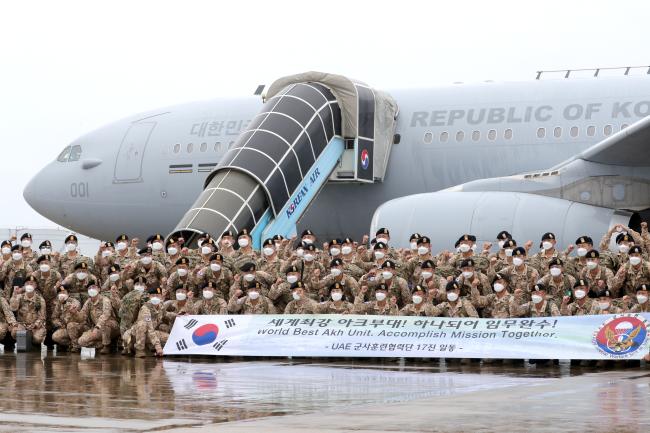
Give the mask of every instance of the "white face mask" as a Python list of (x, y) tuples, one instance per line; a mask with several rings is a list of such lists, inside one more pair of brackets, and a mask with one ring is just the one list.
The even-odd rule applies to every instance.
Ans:
[(249, 244), (249, 240), (246, 238), (240, 238), (238, 241), (239, 246), (242, 247), (247, 247)]
[(552, 243), (548, 241), (544, 241), (542, 245), (542, 248), (545, 250), (549, 250), (553, 248), (553, 244)]
[(418, 254), (421, 255), (426, 255), (429, 251), (429, 249), (428, 248), (424, 246), (420, 246), (419, 248), (418, 246)]
[(111, 282), (117, 282), (119, 280), (120, 276), (119, 274), (115, 273), (114, 274), (110, 274), (109, 278)]
[(382, 251), (374, 251), (374, 255), (376, 259), (383, 259), (385, 257), (385, 253)]
[(550, 268), (550, 274), (555, 277), (560, 276), (562, 273), (562, 269), (557, 267), (554, 267)]
[(298, 293), (294, 292), (292, 294), (293, 299), (297, 301), (301, 299), (301, 297)]
[(331, 295), (332, 300), (336, 302), (340, 301), (342, 299), (343, 295), (343, 293), (341, 292), (332, 292)]
[(152, 257), (148, 256), (144, 256), (146, 257), (142, 257), (140, 260), (143, 265), (148, 265), (152, 263)]
[(513, 253), (513, 249), (505, 249), (504, 251), (506, 256), (509, 257), (511, 257)]
[(302, 239), (303, 242), (309, 245), (313, 244), (313, 240), (309, 238), (304, 238), (306, 239)]
[(341, 252), (342, 251), (338, 248), (331, 248), (330, 251), (330, 255), (332, 256), (336, 256), (340, 254)]
[(470, 251), (471, 249), (471, 247), (469, 245), (465, 244), (461, 244), (459, 247), (460, 252), (465, 253)]
[(516, 266), (521, 266), (523, 263), (524, 262), (523, 259), (516, 257), (514, 258), (513, 259), (513, 264)]
[(25, 287), (25, 291), (26, 293), (30, 293), (34, 292), (34, 286), (30, 285), (26, 285)]
[(629, 246), (625, 244), (622, 244), (618, 246), (620, 254), (621, 253), (626, 254), (628, 253), (630, 248)]
[(102, 257), (106, 258), (107, 257), (111, 256), (112, 254), (113, 253), (109, 250), (105, 250), (103, 251), (102, 252)]
[(49, 248), (41, 248), (40, 251), (41, 255), (46, 255), (51, 253), (51, 249)]
[(249, 291), (248, 294), (249, 298), (253, 300), (255, 300), (259, 298), (259, 292), (255, 291)]
[(3, 255), (7, 255), (11, 254), (11, 248), (7, 247), (3, 247), (2, 249), (2, 253)]
[(599, 302), (598, 305), (600, 310), (607, 310), (609, 308), (610, 304), (609, 302), (603, 301), (601, 302)]
[(428, 279), (432, 277), (433, 275), (433, 273), (429, 271), (422, 271), (421, 274), (424, 279)]
[(67, 300), (68, 296), (67, 294), (61, 293), (57, 295), (60, 302), (65, 302)]
[(216, 263), (211, 263), (210, 265), (210, 269), (214, 272), (219, 272), (221, 269), (221, 265)]
[(583, 290), (578, 289), (574, 291), (575, 298), (577, 299), (581, 299), (585, 297), (586, 296), (586, 292)]
[(14, 261), (18, 261), (22, 260), (22, 256), (23, 257), (21, 253), (14, 253), (12, 254), (12, 258)]
[(118, 242), (116, 246), (116, 248), (118, 251), (122, 251), (126, 249), (127, 248), (127, 244), (124, 242)]
[(498, 241), (498, 243), (499, 249), (503, 249), (503, 247), (505, 243), (505, 241)]
[(388, 244), (388, 239), (385, 237), (380, 237), (376, 238), (376, 240), (377, 242), (381, 242), (385, 244)]
[(648, 297), (647, 295), (637, 294), (636, 296), (639, 304), (644, 304), (648, 301)]
[(250, 282), (254, 281), (256, 275), (248, 273), (250, 274), (244, 274), (244, 280), (248, 282)]
[(268, 256), (272, 256), (274, 254), (275, 250), (273, 248), (269, 247), (265, 247), (263, 250), (264, 255)]
[(535, 294), (531, 296), (532, 302), (535, 304), (537, 304), (543, 301), (543, 297)]
[(421, 296), (417, 295), (413, 295), (412, 298), (413, 303), (417, 305), (418, 304), (420, 304), (423, 300), (423, 298)]
[(292, 284), (298, 281), (298, 277), (294, 275), (288, 275), (287, 278), (287, 282), (291, 284)]
[(585, 257), (588, 251), (586, 248), (582, 248), (582, 247), (577, 249), (577, 255), (580, 257)]
[(183, 268), (179, 268), (178, 267), (177, 272), (180, 277), (184, 277), (188, 274), (188, 270)]
[(156, 242), (152, 243), (152, 250), (157, 251), (159, 251), (163, 249), (163, 244), (159, 242)]
[(458, 294), (454, 292), (449, 292), (448, 294), (447, 292), (447, 297), (448, 301), (453, 302), (457, 301), (458, 299)]
[(159, 305), (161, 303), (161, 299), (157, 297), (152, 297), (150, 300), (151, 304), (155, 306)]
[(586, 266), (589, 270), (593, 270), (597, 268), (598, 267), (598, 263), (593, 261), (587, 261)]
[(296, 254), (300, 257), (302, 257), (304, 254), (304, 250), (302, 248), (298, 248), (296, 251)]
[(175, 247), (169, 247), (167, 250), (169, 255), (175, 256), (178, 252), (178, 249)]
[(77, 245), (74, 243), (67, 243), (65, 246), (67, 251), (70, 252), (75, 251), (77, 249)]
[(337, 277), (341, 275), (342, 274), (342, 270), (338, 268), (332, 268), (330, 272), (332, 276)]
[(212, 253), (212, 249), (208, 246), (202, 246), (201, 248), (201, 252), (203, 255), (207, 255)]
[(347, 255), (351, 253), (352, 251), (352, 247), (348, 246), (343, 246), (342, 249), (342, 253), (345, 255)]
[(393, 276), (392, 272), (388, 271), (383, 271), (382, 273), (382, 277), (386, 280), (390, 280)]
[(78, 280), (83, 280), (87, 277), (87, 273), (85, 272), (78, 272), (77, 271), (76, 276)]
[(213, 292), (214, 291), (207, 290), (203, 290), (202, 294), (204, 299), (212, 299), (214, 295)]
[(39, 270), (44, 273), (45, 273), (49, 272), (50, 268), (50, 265), (46, 264), (42, 264), (39, 266)]
[(139, 292), (142, 293), (144, 292), (144, 286), (142, 285), (135, 285), (134, 288), (134, 290)]
[(314, 255), (312, 254), (304, 254), (304, 259), (309, 262), (310, 260), (311, 262), (314, 258)]
[(471, 278), (474, 274), (474, 272), (472, 271), (463, 271), (462, 274), (465, 279), (467, 279)]
[(88, 294), (90, 297), (94, 297), (98, 295), (98, 290), (92, 288), (88, 290)]
[(636, 266), (640, 264), (642, 260), (641, 257), (635, 256), (633, 256), (629, 258), (630, 263), (634, 266)]
[(21, 245), (23, 248), (27, 248), (31, 247), (32, 243), (32, 242), (26, 239), (22, 241), (21, 240)]
[(493, 287), (495, 292), (499, 293), (500, 291), (501, 293), (504, 289), (505, 288), (503, 284), (496, 282), (495, 282)]
[(187, 293), (177, 292), (176, 295), (176, 300), (181, 301), (187, 300), (186, 299), (187, 295), (185, 294)]
[(417, 243), (418, 242), (410, 242), (410, 246), (411, 250), (416, 250), (418, 248)]
[(378, 292), (374, 294), (377, 301), (384, 301), (386, 299), (386, 295), (387, 294)]

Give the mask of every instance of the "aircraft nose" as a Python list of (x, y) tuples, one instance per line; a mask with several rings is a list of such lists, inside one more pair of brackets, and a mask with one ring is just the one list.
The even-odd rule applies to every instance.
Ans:
[(39, 190), (42, 191), (42, 188), (39, 188), (39, 185), (41, 185), (43, 176), (42, 174), (43, 170), (41, 170), (29, 181), (25, 187), (23, 192), (23, 196), (25, 200), (33, 209), (42, 214), (43, 205), (40, 194)]
[(63, 205), (64, 198), (61, 187), (64, 177), (58, 169), (50, 164), (41, 170), (28, 182), (23, 191), (23, 196), (26, 202), (37, 212), (43, 216), (55, 222), (60, 223), (62, 216), (64, 216)]

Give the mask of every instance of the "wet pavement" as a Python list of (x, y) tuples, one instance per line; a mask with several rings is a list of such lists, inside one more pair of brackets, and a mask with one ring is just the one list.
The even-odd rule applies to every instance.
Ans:
[(572, 367), (567, 363), (545, 367), (529, 365), (473, 364), (379, 360), (261, 360), (198, 358), (137, 359), (115, 355), (84, 359), (77, 355), (32, 352), (0, 355), (0, 432), (116, 432), (171, 431), (177, 432), (226, 431), (246, 432), (261, 431), (502, 431), (647, 431), (650, 426), (650, 370), (647, 366), (606, 370)]

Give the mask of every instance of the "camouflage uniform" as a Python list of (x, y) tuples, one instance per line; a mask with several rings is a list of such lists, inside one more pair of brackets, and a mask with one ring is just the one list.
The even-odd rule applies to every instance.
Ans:
[(620, 267), (613, 280), (613, 284), (610, 288), (614, 294), (618, 293), (622, 296), (626, 295), (631, 296), (635, 296), (637, 287), (642, 284), (650, 284), (650, 263), (646, 261), (642, 261), (639, 267), (635, 269), (629, 262)]
[(234, 269), (239, 269), (245, 264), (250, 262), (253, 263), (257, 263), (259, 258), (257, 253), (252, 249), (246, 253), (241, 249), (235, 251), (231, 257), (232, 265)]
[(478, 318), (478, 314), (475, 308), (470, 301), (465, 298), (460, 297), (453, 306), (449, 301), (443, 302), (435, 306), (440, 312), (439, 316), (443, 317), (456, 318), (463, 318), (467, 317)]
[[(265, 272), (259, 271), (254, 272), (255, 277), (254, 281), (260, 282), (261, 287), (260, 294), (266, 296), (267, 296), (270, 287), (273, 283), (274, 279), (273, 276)], [(230, 297), (238, 290), (242, 290), (242, 284), (246, 285), (249, 283), (244, 281), (243, 276), (238, 282), (236, 279), (230, 289), (229, 296)]]
[(579, 278), (585, 280), (588, 284), (589, 287), (599, 287), (598, 281), (602, 281), (606, 287), (613, 288), (614, 286), (614, 273), (608, 268), (600, 265), (592, 271), (585, 267), (580, 274)]
[(560, 308), (560, 314), (563, 316), (576, 316), (589, 315), (592, 309), (593, 305), (593, 300), (585, 297), (581, 303), (577, 300), (571, 303), (567, 304), (562, 304)]
[(15, 340), (17, 330), (22, 329), (29, 329), (32, 333), (33, 342), (40, 345), (44, 340), (46, 333), (46, 307), (44, 298), (34, 291), (31, 298), (25, 293), (14, 293), (10, 301), (10, 309), (14, 312), (18, 327), (12, 330), (11, 335)]
[(51, 319), (53, 315), (55, 300), (57, 294), (56, 287), (61, 280), (61, 276), (59, 272), (51, 268), (47, 275), (38, 270), (31, 275), (36, 279), (38, 287), (37, 291), (42, 295), (46, 303), (46, 315), (47, 321), (46, 326), (48, 330), (52, 329), (51, 324)]
[(408, 304), (399, 311), (399, 316), (425, 316), (434, 317), (440, 315), (441, 311), (429, 302), (423, 301), (419, 304), (412, 303)]
[(631, 313), (650, 313), (650, 302), (646, 301), (643, 305), (637, 303), (630, 308), (629, 311)]
[(524, 262), (524, 268), (521, 272), (513, 265), (502, 269), (500, 273), (508, 278), (510, 282), (509, 287), (513, 292), (517, 289), (521, 289), (523, 293), (523, 301), (530, 301), (531, 289), (539, 279), (539, 274), (537, 270)]
[(5, 337), (10, 327), (14, 327), (17, 326), (17, 322), (8, 302), (4, 297), (0, 297), (0, 341), (4, 340)]
[(516, 317), (534, 317), (532, 318), (540, 317), (561, 316), (560, 312), (556, 304), (550, 299), (544, 299), (541, 303), (541, 307), (539, 310), (532, 301), (527, 302), (523, 304), (518, 304), (522, 300), (516, 296), (513, 296), (510, 308), (513, 316)]
[(196, 285), (194, 276), (189, 273), (184, 277), (182, 277), (175, 271), (168, 277), (163, 296), (164, 299), (172, 299), (174, 295), (175, 291), (178, 286), (182, 286), (187, 292), (192, 292), (195, 296), (199, 296), (198, 288)]
[(210, 299), (202, 299), (198, 301), (193, 304), (193, 310), (192, 314), (201, 315), (223, 315), (228, 314), (228, 305), (224, 299), (215, 296)]
[(104, 296), (98, 294), (94, 299), (89, 298), (84, 304), (77, 316), (78, 320), (90, 329), (83, 333), (78, 340), (78, 344), (83, 347), (98, 347), (102, 346), (106, 347), (110, 345), (113, 338), (119, 336), (119, 328), (113, 313), (113, 309), (110, 300)]
[(563, 271), (558, 282), (550, 273), (543, 276), (538, 282), (538, 284), (542, 284), (547, 288), (547, 293), (557, 305), (560, 305), (563, 297), (566, 293), (571, 291), (576, 281), (574, 277)]
[(81, 303), (76, 299), (69, 296), (63, 303), (56, 297), (54, 303), (54, 309), (52, 317), (52, 325), (55, 330), (52, 336), (52, 340), (57, 344), (63, 346), (69, 346), (75, 350), (79, 348), (78, 339), (84, 330), (84, 324), (77, 320), (77, 314), (81, 309)]
[(482, 317), (487, 318), (498, 318), (500, 319), (513, 317), (510, 306), (513, 301), (513, 295), (509, 293), (505, 289), (500, 293), (505, 293), (499, 297), (500, 294), (494, 293), (487, 295), (480, 295), (477, 290), (472, 290), (471, 295), (471, 303), (477, 308), (482, 309)]
[(354, 305), (352, 303), (342, 300), (338, 302), (338, 303), (330, 299), (330, 300), (317, 304), (315, 312), (317, 314), (353, 314)]
[(60, 273), (64, 278), (75, 272), (74, 271), (75, 266), (79, 263), (86, 263), (90, 275), (94, 272), (94, 263), (92, 258), (82, 255), (78, 253), (70, 254), (72, 253), (65, 253), (59, 257), (59, 261), (58, 261)]
[(397, 305), (393, 305), (387, 300), (385, 300), (383, 305), (381, 305), (375, 300), (367, 302), (363, 302), (363, 298), (360, 296), (356, 296), (353, 307), (353, 314), (380, 315), (399, 315), (399, 311)]
[(226, 300), (230, 298), (230, 289), (233, 283), (232, 273), (222, 265), (221, 269), (218, 273), (213, 271), (209, 266), (203, 268), (195, 275), (195, 285), (198, 287), (202, 287), (212, 282), (214, 288), (214, 296)]
[(152, 261), (148, 269), (138, 260), (136, 263), (124, 270), (123, 278), (127, 280), (134, 280), (139, 277), (143, 277), (145, 279), (147, 287), (162, 286), (163, 280), (167, 278), (167, 272), (164, 266), (160, 263), (156, 261)]
[(160, 326), (163, 322), (166, 313), (162, 306), (157, 307), (148, 302), (140, 308), (136, 322), (125, 334), (124, 339), (124, 346), (129, 351), (135, 349), (137, 351), (143, 351), (147, 349), (161, 350), (168, 338), (169, 334), (160, 330)]
[(623, 309), (612, 304), (610, 304), (609, 308), (605, 310), (601, 310), (599, 307), (599, 303), (595, 299), (592, 303), (592, 308), (588, 315), (618, 314), (623, 313)]
[(278, 314), (271, 300), (260, 293), (260, 295), (256, 302), (251, 301), (248, 296), (239, 299), (235, 296), (231, 297), (228, 306), (228, 311), (232, 313), (249, 314)]
[(122, 298), (120, 307), (118, 312), (120, 332), (124, 340), (124, 334), (133, 324), (137, 318), (137, 315), (141, 307), (147, 301), (147, 296), (145, 293), (133, 290), (129, 292)]
[(4, 263), (0, 272), (0, 280), (4, 280), (4, 297), (9, 300), (13, 294), (13, 288), (12, 284), (15, 277), (20, 276), (25, 279), (33, 273), (33, 269), (24, 259), (17, 263), (15, 260), (11, 260)]
[(317, 314), (317, 303), (312, 300), (308, 298), (304, 298), (299, 300), (293, 300), (288, 303), (284, 311), (284, 314)]
[(528, 265), (533, 267), (541, 274), (546, 272), (549, 268), (549, 264), (552, 259), (556, 258), (562, 260), (562, 262), (566, 263), (566, 255), (554, 248), (553, 254), (549, 256), (546, 255), (545, 251), (542, 251), (533, 255), (530, 259)]
[(159, 326), (160, 331), (169, 332), (171, 329), (175, 320), (178, 315), (190, 315), (194, 314), (194, 303), (187, 297), (185, 301), (180, 301), (175, 299), (166, 301), (163, 304), (164, 315), (163, 322)]
[(268, 294), (268, 298), (273, 302), (278, 311), (285, 311), (286, 306), (293, 300), (292, 295), (291, 288), (290, 290), (291, 285), (286, 281), (281, 282), (273, 284), (270, 289)]
[(281, 274), (281, 270), (285, 268), (285, 263), (276, 256), (273, 260), (269, 260), (265, 258), (262, 258), (258, 261), (256, 269), (267, 273), (271, 275), (276, 276)]
[(66, 277), (64, 279), (62, 284), (68, 285), (68, 295), (77, 299), (83, 304), (88, 298), (87, 292), (86, 288), (88, 284), (92, 282), (98, 285), (97, 278), (88, 271), (90, 270), (83, 270), (89, 275), (83, 280), (79, 280), (74, 272)]
[(360, 288), (358, 282), (352, 277), (343, 273), (340, 276), (336, 277), (330, 274), (319, 280), (315, 280), (311, 285), (314, 290), (318, 290), (318, 297), (320, 301), (326, 299), (329, 295), (329, 287), (335, 283), (340, 283), (344, 288), (344, 299), (348, 299), (353, 300)]
[(411, 292), (405, 279), (402, 278), (394, 274), (390, 280), (385, 280), (382, 276), (376, 277), (374, 281), (368, 281), (367, 285), (369, 289), (368, 294), (370, 299), (374, 298), (375, 289), (382, 283), (387, 285), (388, 289), (387, 299), (390, 299), (393, 295), (397, 300), (397, 304), (398, 308), (409, 303), (411, 299)]

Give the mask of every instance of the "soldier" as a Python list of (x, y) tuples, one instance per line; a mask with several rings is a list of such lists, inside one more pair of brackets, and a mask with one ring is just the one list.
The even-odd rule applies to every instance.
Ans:
[(441, 303), (435, 306), (439, 313), (438, 315), (444, 317), (458, 318), (463, 317), (469, 317), (478, 318), (478, 314), (475, 308), (470, 301), (470, 300), (465, 297), (461, 297), (461, 285), (455, 281), (451, 281), (447, 283), (445, 290), (446, 292), (447, 301)]
[(509, 290), (509, 280), (507, 276), (502, 274), (497, 273), (494, 277), (492, 284), (493, 293), (482, 296), (476, 288), (472, 288), (471, 293), (471, 301), (475, 308), (482, 308), (482, 317), (487, 318), (496, 318), (501, 319), (513, 317), (510, 307), (513, 300), (513, 296)]
[(46, 306), (45, 301), (42, 296), (35, 291), (36, 281), (32, 276), (25, 280), (17, 276), (12, 282), (13, 292), (10, 302), (10, 308), (15, 314), (16, 323), (11, 332), (12, 338), (16, 339), (17, 332), (23, 330), (30, 330), (32, 334), (32, 339), (33, 343), (39, 345), (43, 342), (46, 335)]
[(589, 289), (589, 282), (582, 279), (577, 279), (574, 285), (573, 292), (573, 297), (574, 301), (571, 303), (571, 296), (564, 296), (560, 309), (560, 314), (563, 316), (577, 316), (588, 315), (592, 309), (593, 305), (592, 300), (587, 296), (590, 294)]
[(217, 245), (212, 238), (208, 238), (201, 242), (198, 249), (199, 253), (198, 258), (194, 260), (195, 268), (200, 269), (210, 264), (210, 257), (218, 250)]
[[(367, 278), (367, 285), (372, 290), (376, 290), (376, 287), (381, 284), (385, 284), (389, 291), (390, 295), (395, 297), (399, 308), (410, 302), (411, 295), (407, 281), (397, 275), (396, 263), (391, 260), (386, 260), (381, 266), (381, 275), (375, 275), (374, 280)], [(375, 271), (371, 271), (370, 276)]]
[(164, 265), (169, 275), (171, 275), (176, 269), (176, 263), (183, 255), (181, 246), (181, 242), (182, 238), (176, 238), (170, 235), (165, 244), (166, 253)]
[(335, 282), (329, 287), (330, 299), (327, 300), (317, 305), (316, 310), (317, 314), (351, 314), (353, 311), (353, 304), (343, 299), (345, 288), (341, 283)]
[(236, 251), (234, 248), (235, 240), (234, 232), (231, 230), (227, 230), (223, 232), (220, 241), (220, 252), (226, 257), (233, 257)]
[(560, 312), (556, 304), (547, 298), (547, 290), (545, 286), (539, 283), (534, 285), (531, 296), (531, 301), (522, 303), (524, 292), (520, 289), (515, 289), (514, 296), (510, 309), (514, 317), (540, 317), (559, 316)]
[(488, 261), (494, 257), (498, 260), (505, 261), (508, 256), (507, 256), (505, 252), (506, 246), (506, 241), (513, 240), (512, 235), (506, 231), (502, 231), (497, 234), (496, 241), (499, 248), (497, 252), (493, 254), (488, 254)]
[(8, 332), (11, 331), (13, 334), (13, 329), (17, 329), (18, 324), (12, 311), (8, 301), (4, 297), (0, 297), (0, 342), (4, 340)]
[(167, 272), (165, 268), (161, 263), (154, 261), (152, 256), (153, 252), (151, 247), (145, 247), (139, 251), (140, 259), (135, 264), (131, 263), (127, 264), (124, 270), (124, 277), (128, 280), (134, 280), (140, 276), (144, 277), (148, 287), (163, 287), (167, 278)]
[(107, 278), (109, 273), (109, 269), (114, 263), (115, 253), (114, 244), (111, 242), (101, 242), (95, 259), (94, 274), (97, 278), (99, 282), (104, 282)]
[(262, 294), (262, 286), (259, 281), (248, 282), (246, 288), (247, 292), (245, 296), (241, 289), (237, 289), (229, 300), (228, 307), (228, 311), (232, 313), (249, 314), (276, 314), (277, 312), (271, 300)]
[(164, 249), (164, 239), (162, 235), (157, 233), (148, 238), (146, 242), (148, 246), (151, 246), (152, 250), (152, 258), (160, 263), (166, 267), (166, 263), (167, 259)]
[(4, 263), (0, 272), (0, 280), (4, 280), (4, 298), (9, 299), (12, 297), (13, 281), (16, 278), (26, 279), (33, 271), (32, 267), (23, 259), (22, 249), (20, 245), (16, 245), (11, 248), (11, 260)]
[(526, 301), (530, 300), (530, 290), (539, 279), (539, 274), (537, 270), (526, 263), (527, 251), (522, 247), (518, 247), (513, 250), (512, 265), (502, 269), (499, 273), (508, 277), (511, 290), (515, 291), (520, 288), (522, 294), (522, 298)]
[(356, 280), (360, 279), (364, 274), (365, 272), (358, 258), (354, 248), (355, 244), (351, 238), (344, 238), (341, 247), (341, 258), (344, 263), (344, 272), (348, 275), (352, 276)]
[(210, 258), (210, 264), (197, 272), (195, 278), (195, 287), (203, 287), (211, 283), (211, 287), (213, 287), (215, 296), (225, 301), (230, 298), (230, 289), (233, 284), (233, 279), (232, 274), (230, 271), (224, 264), (225, 257), (220, 253), (215, 253)]
[(155, 350), (155, 355), (159, 357), (163, 355), (163, 347), (169, 336), (169, 334), (160, 330), (160, 326), (163, 322), (165, 311), (162, 307), (162, 301), (163, 297), (162, 290), (159, 286), (157, 287), (152, 287), (148, 290), (149, 300), (140, 308), (136, 322), (125, 334), (124, 344), (126, 352), (129, 353), (135, 348), (135, 356), (139, 358), (146, 356), (146, 349)]
[(302, 276), (303, 282), (311, 283), (318, 279), (320, 275), (325, 275), (325, 269), (320, 260), (318, 260), (318, 252), (314, 244), (308, 244), (303, 247), (303, 252), (302, 261), (300, 259), (293, 261), (292, 265), (297, 266), (302, 269)]
[(258, 269), (271, 275), (278, 275), (283, 267), (283, 263), (279, 257), (276, 249), (275, 242), (272, 238), (268, 238), (263, 242), (262, 256), (259, 260)]
[(119, 265), (123, 269), (130, 261), (137, 259), (137, 251), (138, 239), (134, 239), (129, 242), (129, 237), (125, 234), (120, 234), (115, 240), (115, 246), (116, 254), (114, 258), (114, 262)]
[(293, 300), (288, 303), (284, 311), (284, 314), (317, 314), (317, 304), (313, 300), (309, 298), (305, 292), (305, 287), (303, 283), (299, 281), (291, 285), (291, 288)]
[(472, 287), (476, 287), (482, 294), (487, 296), (493, 292), (487, 276), (477, 269), (475, 261), (472, 259), (464, 259), (459, 262), (459, 266), (461, 273), (457, 278), (457, 281), (461, 287), (461, 296), (470, 296)]
[[(187, 292), (192, 292), (194, 296), (198, 296), (198, 290), (195, 283), (196, 275), (190, 275), (189, 267), (190, 263), (189, 259), (185, 257), (180, 257), (175, 264), (176, 268), (175, 272), (171, 273), (168, 278), (163, 292), (163, 299), (169, 299), (172, 297), (178, 286), (183, 286)], [(194, 272), (198, 273), (198, 269)]]
[[(135, 278), (133, 290), (129, 292), (122, 298), (120, 308), (118, 312), (120, 332), (123, 342), (125, 332), (132, 326), (142, 305), (147, 301), (147, 294), (145, 293), (146, 281), (145, 276), (140, 276)], [(124, 355), (129, 352), (123, 352)]]
[(28, 263), (29, 263), (36, 259), (36, 256), (34, 252), (31, 247), (32, 245), (32, 235), (28, 233), (21, 234), (20, 242), (21, 250), (20, 250), (23, 255), (23, 259)]
[(78, 315), (79, 321), (89, 328), (79, 337), (78, 342), (79, 346), (84, 347), (102, 347), (100, 354), (109, 354), (112, 340), (119, 336), (119, 327), (113, 312), (111, 301), (104, 296), (100, 295), (98, 286), (96, 282), (89, 282), (87, 289), (88, 298)]
[(549, 231), (542, 236), (542, 251), (536, 254), (531, 257), (529, 265), (535, 268), (540, 274), (549, 268), (549, 262), (554, 258), (559, 258), (565, 261), (565, 254), (556, 250), (556, 238), (554, 234)]
[(433, 262), (435, 259), (431, 252), (430, 239), (426, 236), (421, 236), (417, 241), (416, 255), (414, 255), (404, 264), (402, 274), (401, 276), (414, 285), (416, 283), (421, 279), (419, 274), (421, 270), (420, 265), (424, 262), (428, 261)]
[[(620, 265), (626, 263), (628, 259), (627, 254), (630, 248), (634, 245), (643, 245), (643, 238), (635, 231), (621, 224), (618, 224), (611, 227), (608, 232), (604, 234), (599, 245), (599, 249), (602, 254), (602, 264), (616, 273)], [(615, 240), (618, 251), (611, 251), (609, 247), (611, 239), (615, 233), (617, 234)]]
[(579, 277), (587, 282), (587, 286), (595, 288), (602, 287), (614, 287), (614, 275), (610, 268), (600, 265), (600, 255), (598, 251), (594, 250), (589, 250), (585, 256), (585, 265), (580, 273)]
[(580, 236), (576, 241), (576, 250), (577, 256), (569, 258), (567, 262), (567, 272), (571, 273), (573, 277), (578, 277), (586, 266), (587, 264), (587, 253), (593, 250), (593, 241), (591, 237), (587, 236)]
[[(459, 252), (454, 255), (448, 260), (444, 259), (442, 261), (446, 260), (446, 264), (454, 268), (458, 268), (461, 262), (461, 261), (471, 259), (473, 260), (477, 269), (483, 272), (487, 272), (489, 263), (485, 255), (476, 254), (476, 239), (475, 235), (465, 234), (457, 241)], [(486, 243), (484, 246), (484, 250), (489, 250), (492, 244)]]
[(77, 270), (76, 266), (80, 263), (86, 263), (86, 268), (89, 272), (93, 272), (93, 260), (89, 257), (82, 255), (78, 253), (78, 240), (77, 235), (71, 234), (65, 238), (65, 248), (66, 252), (59, 258), (59, 271), (64, 278), (70, 275), (72, 272)]
[(406, 305), (400, 310), (399, 315), (404, 316), (439, 316), (441, 312), (430, 302), (427, 300), (426, 295), (428, 291), (426, 288), (420, 285), (415, 285), (413, 289), (413, 296), (412, 294), (411, 302)]
[(642, 284), (637, 287), (636, 298), (636, 302), (629, 310), (630, 313), (650, 313), (650, 302), (648, 302), (648, 295), (650, 290), (650, 285), (646, 284)]
[(352, 277), (344, 273), (344, 268), (345, 264), (341, 258), (335, 258), (329, 263), (330, 273), (323, 278), (314, 282), (312, 286), (313, 290), (318, 290), (318, 296), (320, 301), (323, 301), (327, 299), (329, 294), (329, 288), (335, 283), (339, 283), (344, 289), (344, 296), (346, 300), (353, 300), (355, 294), (359, 291), (359, 286), (356, 280)]
[(375, 299), (364, 303), (364, 297), (368, 290), (368, 286), (362, 285), (357, 296), (355, 298), (353, 309), (353, 314), (384, 315), (398, 315), (399, 313), (396, 296), (391, 296), (388, 300), (389, 287), (384, 283), (380, 283), (374, 288), (375, 295)]
[[(123, 296), (121, 289), (107, 278), (104, 284), (100, 288), (100, 294), (110, 300), (113, 311), (113, 316), (117, 319), (119, 310), (121, 305), (121, 300)], [(119, 265), (114, 264), (107, 271), (112, 276), (120, 274)], [(119, 279), (117, 282), (119, 283)]]
[(76, 298), (68, 296), (68, 288), (65, 284), (58, 286), (58, 293), (55, 299), (52, 317), (52, 323), (54, 331), (52, 339), (57, 345), (70, 348), (70, 352), (77, 353), (80, 351), (78, 340), (84, 330), (83, 325), (78, 319), (78, 314), (81, 309), (81, 304)]
[(435, 265), (433, 260), (426, 260), (420, 265), (419, 274), (417, 269), (414, 277), (418, 277), (417, 284), (419, 284), (427, 289), (427, 299), (435, 305), (446, 300), (446, 293), (445, 291), (448, 280), (436, 274), (435, 273)]
[(642, 256), (642, 251), (640, 247), (635, 245), (630, 248), (628, 255), (629, 256), (628, 263), (622, 263), (614, 278), (613, 285), (611, 288), (613, 293), (618, 293), (621, 295), (634, 296), (638, 286), (642, 284), (650, 284), (650, 263), (644, 260)]
[(0, 261), (0, 270), (4, 263), (8, 262), (12, 260), (12, 245), (11, 241), (7, 240), (4, 240), (0, 245), (1, 258)]
[(614, 314), (619, 314), (623, 312), (623, 310), (612, 303), (612, 292), (606, 288), (603, 288), (598, 290), (596, 294), (596, 299), (594, 300), (592, 308), (589, 314), (591, 315)]
[(98, 285), (97, 278), (89, 272), (89, 268), (87, 262), (81, 261), (74, 265), (74, 272), (64, 278), (63, 283), (68, 285), (69, 289), (69, 295), (79, 300), (83, 305), (87, 298), (87, 286), (91, 283)]
[(48, 255), (41, 255), (36, 261), (37, 270), (32, 274), (37, 282), (37, 286), (46, 303), (47, 330), (51, 329), (51, 319), (54, 307), (54, 302), (57, 292), (57, 287), (61, 281), (61, 274), (55, 269), (53, 269), (52, 260), (52, 256)]
[(205, 315), (223, 315), (228, 314), (228, 305), (224, 299), (224, 298), (216, 296), (216, 293), (220, 292), (219, 288), (213, 281), (209, 281), (201, 286), (202, 299), (195, 302), (194, 301), (192, 314)]
[[(194, 307), (193, 303), (194, 293), (188, 290), (186, 286), (180, 284), (175, 288), (174, 295), (174, 299), (165, 301), (163, 303), (164, 316), (163, 321), (159, 326), (159, 330), (169, 333), (177, 316), (189, 315), (194, 314)], [(191, 292), (191, 296), (187, 294)]]
[(240, 269), (241, 273), (235, 276), (233, 284), (230, 289), (230, 297), (236, 291), (241, 289), (242, 286), (246, 287), (254, 282), (258, 282), (262, 290), (262, 295), (267, 296), (270, 288), (273, 282), (273, 277), (268, 273), (257, 270), (255, 263), (249, 262), (242, 265)]
[(499, 250), (496, 254), (489, 256), (490, 263), (488, 271), (488, 278), (493, 278), (495, 272), (499, 272), (505, 268), (512, 265), (513, 263), (512, 257), (514, 249), (517, 248), (517, 242), (513, 239), (508, 239), (504, 241), (499, 241), (499, 245), (503, 245), (503, 251)]
[(106, 292), (112, 290), (118, 294), (118, 300), (121, 300), (128, 292), (129, 294), (129, 289), (126, 284), (122, 276), (121, 267), (117, 264), (113, 264), (107, 269), (108, 275), (101, 288), (101, 292)]
[(297, 282), (302, 281), (302, 271), (296, 265), (291, 265), (284, 270), (284, 274), (286, 275), (285, 280), (279, 277), (278, 278), (269, 291), (268, 296), (278, 311), (284, 311), (287, 304), (293, 300), (291, 289), (291, 286)]
[(253, 250), (252, 245), (252, 239), (250, 233), (248, 229), (242, 229), (238, 234), (237, 241), (239, 248), (233, 255), (233, 259), (235, 268), (240, 268), (243, 264), (251, 262), (256, 263), (258, 259), (257, 253)]
[(546, 287), (548, 294), (556, 305), (559, 305), (564, 296), (569, 296), (575, 283), (575, 278), (565, 272), (564, 267), (565, 263), (562, 259), (555, 257), (549, 261), (549, 272), (540, 279), (539, 282)]

